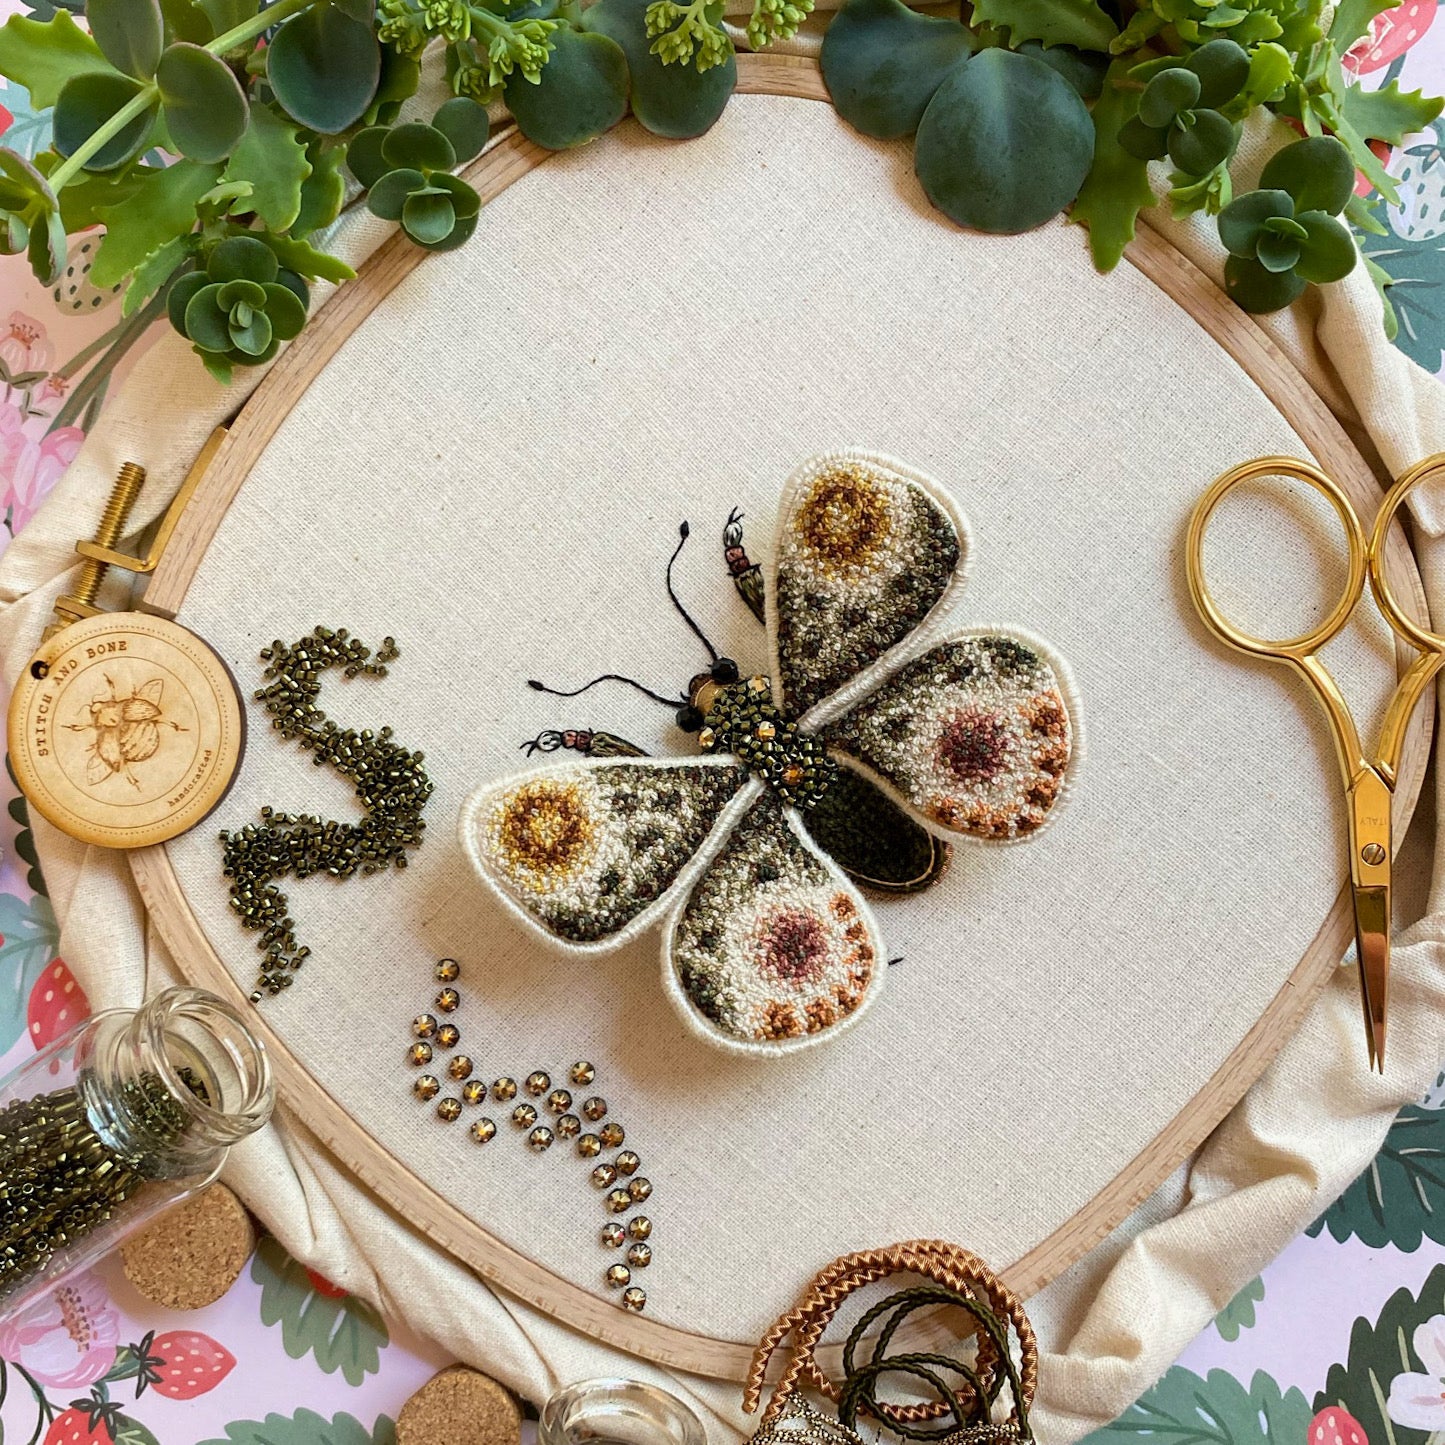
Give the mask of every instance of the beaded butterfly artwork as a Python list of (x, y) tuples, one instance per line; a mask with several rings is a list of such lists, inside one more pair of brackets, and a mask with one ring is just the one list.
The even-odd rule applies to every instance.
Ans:
[(947, 865), (950, 839), (1007, 845), (1033, 836), (1051, 819), (1069, 786), (1077, 756), (1077, 713), (1065, 668), (1042, 643), (1022, 631), (978, 628), (924, 635), (967, 576), (969, 536), (963, 518), (939, 484), (891, 459), (852, 449), (814, 457), (792, 473), (783, 493), (774, 561), (766, 573), (746, 559), (737, 512), (728, 518), (725, 555), (739, 591), (766, 625), (772, 677), (741, 675), (675, 602), (714, 660), (677, 701), (679, 725), (695, 733), (704, 756), (690, 760), (651, 758), (615, 735), (578, 730), (545, 733), (528, 750), (571, 748), (585, 756), (484, 785), (462, 807), (461, 844), (483, 880), (527, 923), (578, 954), (614, 949), (661, 921), (664, 989), (691, 1029), (716, 1046), (753, 1053), (784, 1053), (830, 1039), (861, 1017), (882, 989), (887, 967), (878, 925), (856, 884), (884, 893), (912, 892), (935, 881)]

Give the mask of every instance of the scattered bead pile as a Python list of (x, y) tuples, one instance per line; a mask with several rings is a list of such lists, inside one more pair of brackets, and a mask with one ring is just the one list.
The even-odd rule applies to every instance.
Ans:
[(423, 755), (393, 742), (390, 726), (375, 730), (343, 729), (316, 706), (322, 672), (339, 665), (348, 679), (361, 675), (382, 678), (398, 653), (393, 638), (385, 638), (373, 661), (371, 651), (346, 631), (320, 627), (290, 648), (278, 639), (261, 652), (267, 684), (253, 694), (272, 716), (272, 725), (284, 738), (297, 740), (313, 753), (316, 766), (327, 762), (353, 781), (365, 815), (355, 824), (262, 808), (262, 824), (220, 831), (232, 907), (246, 928), (262, 931), (257, 947), (265, 954), (251, 999), (254, 1003), (289, 986), (311, 949), (298, 944), (287, 898), (273, 881), (289, 875), (301, 879), (323, 872), (339, 879), (407, 865), (406, 850), (420, 845), (425, 825), (421, 814), (434, 787), (422, 767)]
[[(499, 1076), (489, 1087), (477, 1073), (472, 1056), (456, 1053), (438, 1071), (461, 1085), (460, 1096), (442, 1095), (443, 1083), (437, 1072), (417, 1074), (411, 1087), (418, 1100), (435, 1103), (436, 1116), (445, 1124), (461, 1119), (465, 1106), (479, 1107), (488, 1100), (509, 1107), (509, 1119), (534, 1153), (546, 1153), (558, 1139), (575, 1141), (575, 1151), (582, 1160), (596, 1160), (606, 1148), (620, 1150), (612, 1161), (598, 1164), (589, 1172), (593, 1186), (604, 1193), (603, 1208), (611, 1215), (624, 1215), (651, 1197), (654, 1185), (639, 1172), (643, 1161), (633, 1149), (622, 1149), (627, 1134), (622, 1124), (609, 1117), (609, 1107), (602, 1095), (588, 1095), (574, 1110), (574, 1090), (588, 1089), (597, 1079), (592, 1063), (576, 1061), (566, 1073), (571, 1088), (557, 1086), (548, 1070), (528, 1072), (521, 1084), (511, 1076)], [(620, 1291), (621, 1307), (636, 1314), (646, 1308), (646, 1292), (633, 1283), (633, 1274), (652, 1263), (651, 1218), (635, 1213), (629, 1219), (605, 1224), (599, 1237), (603, 1248), (616, 1251), (628, 1245), (625, 1260), (608, 1266), (603, 1279), (609, 1287)], [(415, 1041), (405, 1050), (406, 1063), (416, 1069), (436, 1064), (436, 1049), (455, 1048), (460, 1042), (459, 1026), (439, 1023), (436, 1013), (424, 1012), (414, 1017), (410, 1029)], [(456, 959), (444, 958), (435, 965), (434, 978), (443, 986), (432, 1006), (446, 1013), (458, 1011), (463, 1000), (455, 984), (462, 971)], [(480, 1116), (469, 1125), (469, 1138), (478, 1145), (489, 1143), (499, 1133), (496, 1119)], [(542, 1123), (539, 1108), (528, 1099), (541, 1100), (553, 1123)], [(598, 1126), (596, 1132), (583, 1132), (582, 1118)]]

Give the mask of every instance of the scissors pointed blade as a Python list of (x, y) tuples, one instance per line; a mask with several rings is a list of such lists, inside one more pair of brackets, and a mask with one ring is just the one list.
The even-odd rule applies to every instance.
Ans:
[(1359, 980), (1368, 1048), (1371, 1066), (1383, 1074), (1384, 1064), (1390, 957), (1389, 938), (1390, 912), (1390, 890), (1386, 887), (1356, 887), (1353, 891)]

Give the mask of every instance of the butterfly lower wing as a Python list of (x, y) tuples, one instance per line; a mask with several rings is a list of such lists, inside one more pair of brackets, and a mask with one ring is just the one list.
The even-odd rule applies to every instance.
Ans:
[(820, 731), (820, 737), (840, 761), (857, 765), (932, 827), (958, 835), (1006, 843), (1034, 834), (1048, 819), (1064, 793), (1076, 752), (1076, 725), (1067, 696), (1066, 669), (1037, 641), (1018, 633), (976, 632), (948, 638), (899, 668), (859, 702)]
[(936, 882), (950, 864), (951, 845), (921, 825), (871, 781), (847, 768), (842, 768), (816, 805), (801, 816), (810, 838), (855, 882), (865, 889), (890, 894), (916, 893)]
[(760, 795), (731, 829), (719, 851), (700, 873), (671, 927), (664, 963), (668, 990), (690, 1026), (708, 1041), (729, 1049), (761, 1054), (786, 1052), (824, 1041), (858, 1019), (880, 992), (886, 971), (878, 930), (866, 903), (840, 870), (805, 837), (771, 791)]
[(797, 718), (841, 688), (911, 634), (940, 603), (962, 571), (967, 537), (962, 519), (937, 484), (897, 463), (862, 452), (838, 452), (811, 459), (792, 474), (784, 492), (772, 578), (767, 587), (777, 687), (788, 713)]
[(582, 950), (614, 947), (646, 926), (665, 908), (667, 894), (705, 860), (720, 822), (749, 781), (745, 770), (729, 762), (577, 761), (531, 771), (477, 790), (463, 807), (460, 826), (462, 847), (482, 878), (525, 920), (563, 943)]

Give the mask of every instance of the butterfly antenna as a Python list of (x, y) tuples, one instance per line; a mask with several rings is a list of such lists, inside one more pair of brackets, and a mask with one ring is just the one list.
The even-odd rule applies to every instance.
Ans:
[(685, 519), (679, 526), (679, 542), (668, 563), (665, 576), (668, 594), (675, 608), (691, 630), (702, 642), (710, 656), (710, 660), (714, 662), (719, 660), (720, 654), (680, 601), (673, 587), (672, 578), (672, 569), (690, 534), (689, 525)]
[(617, 674), (608, 673), (600, 675), (577, 689), (569, 691), (558, 690), (533, 679), (529, 679), (527, 685), (535, 691), (562, 698), (572, 698), (584, 693), (604, 681), (615, 681), (628, 685), (649, 698), (670, 708), (676, 708), (680, 702), (685, 703), (687, 698), (677, 697), (670, 698), (654, 691), (632, 678)]

